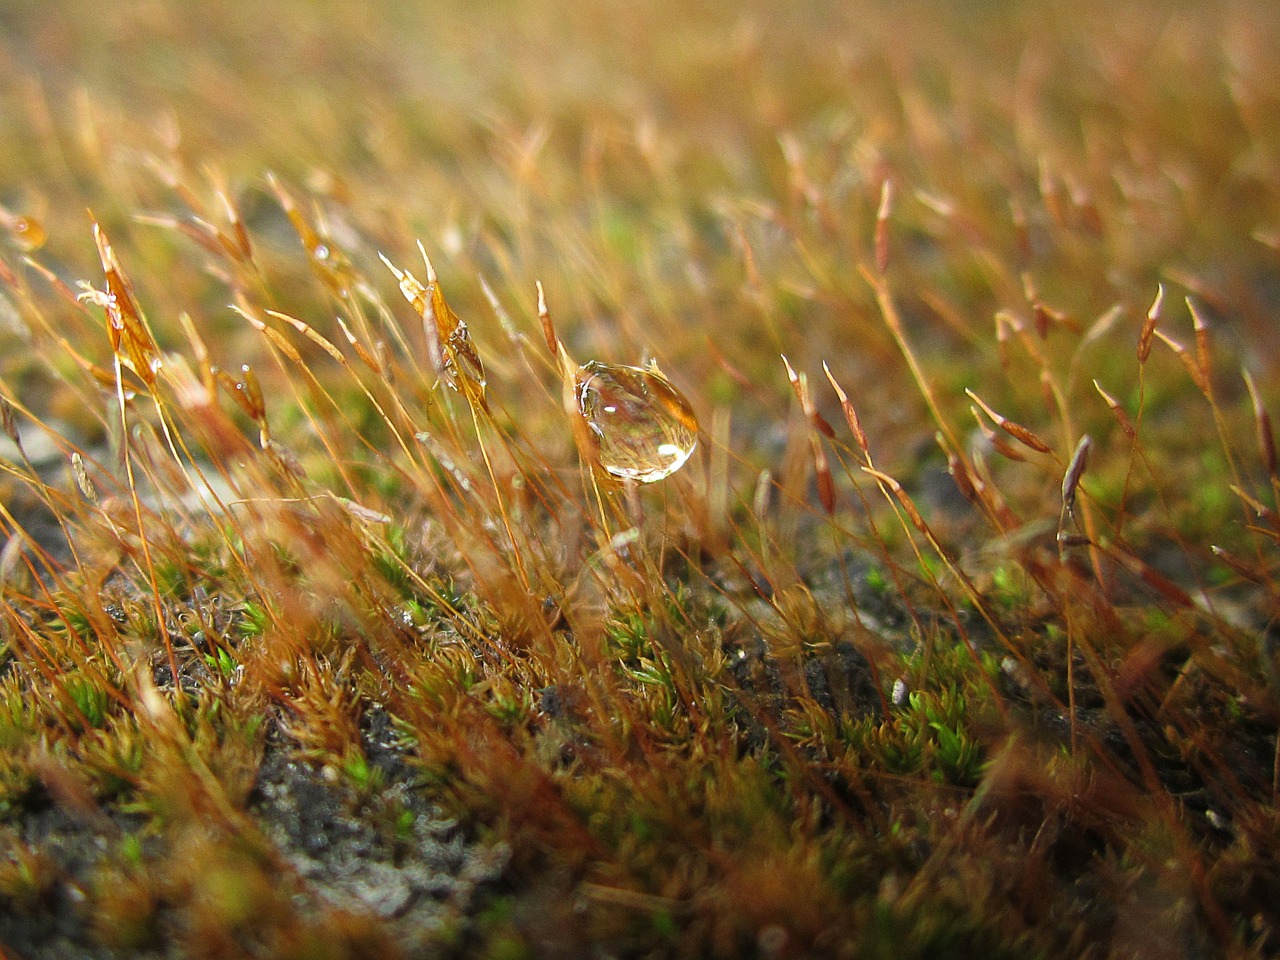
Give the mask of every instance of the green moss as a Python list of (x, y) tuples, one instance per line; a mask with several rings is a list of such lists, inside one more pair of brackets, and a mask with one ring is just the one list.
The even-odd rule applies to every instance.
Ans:
[[(71, 0), (16, 7), (5, 26), (17, 81), (0, 89), (0, 460), (0, 940), (35, 956), (49, 935), (72, 951), (352, 958), (434, 947), (451, 956), (1088, 956), (1141, 927), (1204, 956), (1268, 956), (1280, 949), (1273, 850), (1275, 495), (1242, 366), (1273, 413), (1276, 176), (1277, 21), (1263, 0), (1162, 9), (1138, 2), (1020, 3), (793, 4), (782, 18), (769, 2), (387, 3), (376, 10), (284, 0), (261, 31), (240, 0), (99, 8)], [(597, 471), (572, 378), (579, 364), (657, 359), (701, 421), (693, 460), (665, 481), (630, 488)], [(437, 298), (408, 302), (377, 252), (426, 282), (417, 240), (438, 272)], [(1093, 439), (1067, 516), (1063, 477), (1083, 433)], [(455, 315), (484, 367), (485, 392), (452, 389), (459, 362), (478, 375)], [(1166, 296), (1149, 357), (1138, 339), (1158, 282)], [(266, 410), (212, 367), (255, 370)], [(113, 375), (118, 361), (131, 394), (121, 418)], [(191, 492), (198, 469), (221, 502)], [(1208, 323), (1198, 339), (1183, 295)]]

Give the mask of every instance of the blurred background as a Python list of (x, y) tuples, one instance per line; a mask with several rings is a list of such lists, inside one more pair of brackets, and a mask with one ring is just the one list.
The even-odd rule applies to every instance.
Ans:
[(500, 349), (496, 322), (476, 282), (483, 277), (521, 322), (532, 321), (532, 281), (541, 278), (566, 339), (582, 353), (628, 363), (656, 354), (701, 408), (739, 399), (744, 380), (763, 384), (762, 407), (787, 397), (778, 352), (811, 371), (825, 358), (855, 393), (886, 397), (869, 424), (881, 437), (909, 425), (924, 409), (904, 376), (900, 395), (882, 371), (899, 361), (857, 267), (869, 264), (883, 183), (894, 183), (889, 271), (905, 315), (947, 393), (961, 396), (997, 358), (994, 317), (1002, 310), (1029, 319), (1039, 303), (1085, 327), (1118, 305), (1126, 313), (1116, 344), (1129, 344), (1159, 281), (1196, 294), (1223, 316), (1223, 335), (1262, 370), (1276, 360), (1272, 316), (1280, 294), (1280, 68), (1280, 11), (1263, 0), (1188, 2), (792, 2), (715, 0), (347, 3), (326, 0), (88, 3), (3, 0), (0, 16), (0, 205), (39, 221), (48, 237), (41, 260), (70, 279), (93, 275), (87, 207), (126, 251), (157, 315), (202, 309), (232, 337), (244, 326), (228, 318), (226, 285), (198, 270), (164, 270), (184, 255), (137, 215), (190, 217), (192, 199), (225, 187), (262, 251), (298, 260), (296, 238), (267, 187), (267, 171), (321, 206), (331, 238), (363, 272), (378, 274), (377, 250), (406, 260), (421, 237), (485, 353)]

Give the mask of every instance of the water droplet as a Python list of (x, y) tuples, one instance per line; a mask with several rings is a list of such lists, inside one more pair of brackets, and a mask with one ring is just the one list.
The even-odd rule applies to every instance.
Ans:
[(656, 482), (672, 474), (686, 462), (696, 446), (698, 426), (693, 410), (684, 395), (654, 367), (650, 369), (591, 361), (578, 369), (576, 392), (579, 411), (590, 429), (601, 467), (614, 478), (644, 483)]
[(24, 251), (28, 252), (36, 250), (45, 243), (46, 235), (44, 228), (38, 221), (27, 217), (20, 216), (13, 219), (11, 228), (13, 236), (18, 246)]

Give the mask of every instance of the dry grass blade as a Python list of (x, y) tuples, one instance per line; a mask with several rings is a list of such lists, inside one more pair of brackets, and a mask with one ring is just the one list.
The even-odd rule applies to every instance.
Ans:
[(823, 365), (824, 371), (840, 403), (842, 412), (852, 434), (868, 465), (871, 465), (868, 440), (856, 411), (842, 387), (838, 384), (824, 360)]
[[(1280, 373), (1273, 318), (1278, 277), (1280, 23), (1267, 0), (1168, 5), (1115, 0), (819, 4), (599, 0), (272, 5), (266, 31), (237, 0), (116, 4), (7, 4), (0, 56), (0, 346), (0, 943), (3, 956), (381, 957), (968, 957), (1058, 960), (1142, 954), (1256, 960), (1280, 955), (1280, 798), (1279, 459), (1271, 414)], [(1188, 297), (1184, 347), (1164, 300)]]
[(834, 437), (834, 430), (818, 412), (811, 396), (806, 375), (796, 373), (784, 354), (781, 358), (803, 413), (810, 426), (809, 440), (820, 502), (828, 515), (833, 515), (835, 504), (835, 489), (828, 459), (819, 438), (819, 433), (828, 437)]
[(1129, 440), (1135, 440), (1137, 436), (1136, 428), (1132, 420), (1116, 398), (1107, 392), (1095, 379), (1093, 385), (1096, 391), (1103, 399), (1112, 412), (1124, 433)]
[(139, 377), (150, 388), (154, 388), (157, 374), (161, 366), (160, 352), (134, 295), (132, 285), (122, 271), (109, 241), (97, 222), (93, 220), (93, 234), (107, 283), (106, 292), (88, 286), (81, 296), (103, 309), (106, 314), (108, 335), (113, 353), (123, 365)]
[(1009, 460), (1016, 462), (1025, 462), (1029, 459), (1025, 454), (1008, 442), (984, 421), (981, 413), (978, 407), (974, 406), (971, 411), (977, 426), (985, 439), (997, 453)]
[(1192, 317), (1196, 351), (1196, 364), (1199, 370), (1201, 381), (1207, 384), (1211, 378), (1211, 363), (1208, 330), (1208, 324), (1201, 309), (1193, 298), (1189, 296), (1184, 300)]
[(875, 260), (877, 271), (883, 275), (888, 269), (890, 258), (889, 222), (892, 214), (893, 196), (893, 181), (886, 178), (881, 185), (879, 204), (877, 212), (874, 240)]
[(1150, 354), (1152, 339), (1162, 315), (1164, 296), (1164, 286), (1159, 284), (1156, 295), (1147, 313), (1139, 336), (1137, 348), (1137, 357), (1140, 364), (1145, 364)]
[(437, 276), (423, 246), (419, 240), (418, 247), (425, 263), (427, 282), (425, 288), (409, 272), (400, 270), (381, 254), (380, 258), (396, 277), (403, 295), (421, 317), (432, 365), (453, 389), (464, 394), (469, 401), (487, 410), (485, 395), (486, 378), (484, 368), (466, 326), (451, 308), (445, 298)]
[(1051, 453), (1051, 447), (1041, 438), (1025, 427), (1004, 417), (993, 410), (971, 389), (966, 388), (965, 392), (992, 420), (997, 426), (1027, 448), (1039, 453)]
[(1073, 511), (1079, 484), (1088, 465), (1089, 455), (1093, 445), (1092, 437), (1086, 434), (1081, 437), (1076, 446), (1063, 478), (1061, 491), (1063, 505), (1068, 514)]
[(1210, 549), (1214, 556), (1226, 563), (1235, 573), (1249, 581), (1261, 584), (1269, 584), (1269, 578), (1252, 563), (1217, 545), (1211, 545)]
[(17, 428), (12, 405), (7, 398), (0, 396), (0, 423), (6, 436), (12, 441), (21, 455), (21, 439)]
[(1243, 489), (1233, 484), (1228, 487), (1232, 493), (1254, 512), (1256, 516), (1267, 521), (1274, 528), (1280, 532), (1280, 516), (1271, 508)]
[(1277, 477), (1277, 458), (1275, 441), (1271, 418), (1263, 403), (1252, 376), (1247, 370), (1242, 368), (1242, 375), (1253, 406), (1256, 434), (1260, 457), (1263, 466), (1274, 481)]
[(541, 281), (536, 281), (538, 316), (544, 337), (544, 340), (551, 355), (559, 361), (560, 357), (560, 341), (557, 335), (548, 310), (544, 291)]
[(1201, 393), (1208, 397), (1210, 396), (1210, 382), (1206, 373), (1199, 360), (1191, 355), (1185, 345), (1168, 336), (1162, 330), (1156, 329), (1154, 335), (1170, 348), (1182, 363), (1186, 371)]

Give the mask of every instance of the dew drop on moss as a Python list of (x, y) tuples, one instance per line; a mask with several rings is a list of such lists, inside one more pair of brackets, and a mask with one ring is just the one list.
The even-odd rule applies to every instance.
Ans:
[(31, 252), (44, 245), (46, 238), (46, 233), (39, 221), (31, 218), (19, 216), (12, 219), (11, 231), (15, 241), (21, 250)]
[(616, 479), (648, 483), (669, 477), (686, 462), (696, 446), (698, 426), (693, 410), (684, 395), (654, 367), (650, 369), (591, 361), (578, 369), (576, 392), (579, 411), (589, 427), (601, 467)]

